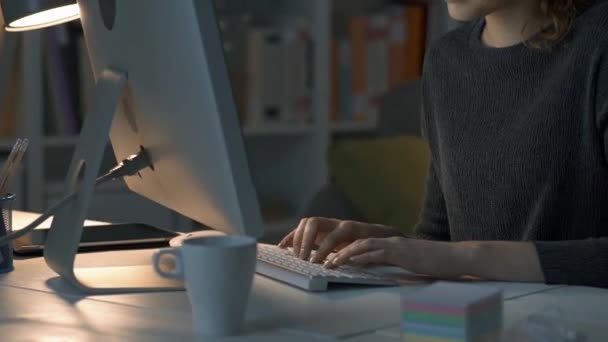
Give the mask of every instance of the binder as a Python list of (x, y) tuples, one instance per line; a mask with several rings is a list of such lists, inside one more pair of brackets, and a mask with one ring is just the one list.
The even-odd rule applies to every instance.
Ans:
[(389, 36), (389, 57), (390, 79), (389, 78), (390, 87), (394, 87), (406, 80), (406, 70), (405, 66), (406, 62), (407, 46), (407, 24), (405, 7), (400, 5), (390, 6), (387, 12), (390, 19)]
[(367, 106), (368, 102), (367, 86), (368, 50), (367, 46), (369, 25), (369, 18), (366, 16), (355, 16), (350, 19), (349, 26), (350, 49), (351, 55), (352, 77), (353, 114), (352, 120), (359, 122), (366, 121), (368, 116), (367, 112), (368, 110)]
[(369, 17), (368, 35), (367, 44), (367, 59), (366, 78), (367, 82), (366, 89), (367, 99), (366, 122), (374, 122), (377, 120), (382, 96), (389, 90), (390, 83), (389, 46), (389, 36), (390, 18), (382, 12)]
[(340, 55), (340, 45), (337, 38), (333, 37), (331, 41), (330, 62), (330, 92), (331, 90), (330, 98), (330, 122), (336, 122), (340, 121), (341, 113), (340, 99), (341, 95), (340, 88), (341, 88)]
[(407, 4), (405, 10), (407, 25), (406, 56), (405, 71), (405, 80), (412, 80), (421, 78), (424, 59), (426, 38), (427, 9), (425, 4)]

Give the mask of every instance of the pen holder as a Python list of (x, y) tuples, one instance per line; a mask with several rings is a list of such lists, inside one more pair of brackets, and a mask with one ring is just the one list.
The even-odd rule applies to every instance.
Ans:
[[(12, 212), (14, 201), (16, 196), (13, 194), (8, 194), (0, 199), (0, 207), (2, 219), (0, 221), (0, 238), (11, 234), (12, 230)], [(12, 242), (0, 246), (0, 273), (6, 273), (13, 270), (13, 257)]]

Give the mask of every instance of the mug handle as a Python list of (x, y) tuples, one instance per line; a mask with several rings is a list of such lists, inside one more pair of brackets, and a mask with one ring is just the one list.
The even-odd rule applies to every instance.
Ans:
[[(164, 248), (160, 249), (153, 254), (153, 264), (155, 272), (162, 277), (170, 279), (184, 279), (184, 270), (183, 263), (179, 249), (171, 248)], [(160, 266), (160, 262), (161, 258), (166, 255), (172, 255), (175, 261), (175, 269), (169, 272), (161, 270)]]

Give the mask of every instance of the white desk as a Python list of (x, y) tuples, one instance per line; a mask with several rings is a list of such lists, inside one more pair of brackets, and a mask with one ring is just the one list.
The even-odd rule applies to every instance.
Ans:
[[(84, 297), (58, 278), (45, 264), (42, 258), (15, 260), (15, 271), (0, 277), (0, 327), (3, 340), (13, 341), (55, 338), (64, 341), (115, 340), (142, 341), (193, 340), (189, 304), (185, 292), (174, 292)], [(400, 288), (351, 289), (322, 293), (308, 293), (256, 275), (247, 313), (246, 335), (228, 339), (226, 341), (310, 341), (335, 338), (343, 338), (353, 342), (378, 341), (399, 341), (398, 327), (399, 319), (399, 292), (419, 290), (423, 285), (412, 285)], [(507, 301), (505, 305), (506, 324), (511, 323), (550, 304), (569, 308), (576, 316), (575, 326), (589, 333), (592, 341), (605, 341), (601, 321), (608, 316), (608, 290), (554, 287), (536, 284), (483, 283), (503, 289)], [(95, 253), (79, 255), (78, 266), (140, 264), (149, 262), (151, 250)]]
[[(194, 340), (191, 323), (190, 308), (185, 292), (174, 292), (84, 297), (61, 280), (45, 264), (43, 258), (15, 260), (15, 271), (0, 276), (0, 341), (99, 341), (181, 341)], [(223, 340), (230, 341), (310, 341), (340, 338), (351, 342), (384, 341), (399, 341), (399, 293), (419, 290), (425, 284), (413, 284), (400, 288), (349, 289), (324, 293), (308, 293), (256, 275), (247, 313), (246, 335)], [(540, 284), (500, 283), (483, 283), (502, 289), (505, 299), (505, 327), (548, 306), (558, 307), (569, 313), (569, 324), (589, 335), (588, 341), (608, 341), (608, 330), (604, 328), (604, 322), (608, 316), (608, 290), (577, 287), (554, 287)], [(78, 256), (77, 264), (82, 267), (148, 264), (152, 250), (84, 254)]]

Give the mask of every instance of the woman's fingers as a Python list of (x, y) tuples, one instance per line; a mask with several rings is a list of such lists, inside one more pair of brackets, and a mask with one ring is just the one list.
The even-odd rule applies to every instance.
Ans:
[(331, 232), (324, 238), (314, 256), (311, 261), (315, 263), (319, 263), (325, 260), (326, 257), (337, 247), (344, 244), (345, 242), (349, 242), (354, 240), (357, 238), (356, 223), (349, 221), (341, 221), (336, 228)]
[(294, 255), (303, 259), (308, 259), (315, 245), (323, 241), (325, 235), (339, 225), (341, 221), (336, 219), (323, 218), (319, 217), (301, 219), (296, 228), (287, 235), (279, 242), (278, 246), (282, 248), (292, 247)]
[(286, 248), (292, 246), (294, 237), (296, 232), (297, 228), (293, 230), (279, 242), (278, 246), (281, 248)]
[(349, 265), (361, 266), (373, 264), (383, 264), (388, 263), (387, 255), (387, 251), (383, 249), (379, 249), (350, 257), (348, 261)]
[(303, 236), (301, 241), (299, 253), (295, 255), (302, 259), (307, 260), (310, 256), (313, 246), (320, 229), (320, 225), (324, 223), (323, 220), (325, 219), (317, 218), (311, 218), (307, 220), (304, 229)]
[[(352, 257), (364, 255), (364, 254), (381, 250), (386, 254), (386, 248), (385, 239), (368, 239), (358, 240), (343, 249), (326, 262), (325, 265), (328, 268), (332, 268), (340, 266), (349, 263)], [(376, 254), (372, 255), (376, 257)], [(386, 257), (385, 255), (382, 257)]]
[(308, 219), (309, 218), (305, 218), (301, 220), (298, 226), (295, 231), (292, 245), (293, 249), (293, 252), (296, 257), (299, 256), (300, 249), (303, 236), (304, 232)]
[[(355, 243), (351, 244), (352, 241), (366, 237), (365, 230), (366, 225), (352, 221), (344, 221), (326, 218), (316, 217), (312, 218), (305, 218), (300, 221), (296, 229), (289, 233), (278, 245), (282, 248), (293, 247), (293, 254), (297, 257), (317, 263), (323, 262), (329, 254), (338, 249), (341, 252), (336, 256), (351, 256), (366, 253), (379, 239), (375, 239), (359, 240)], [(320, 246), (312, 258), (310, 257), (315, 244)], [(334, 263), (345, 263), (346, 261), (334, 257)], [(372, 256), (378, 257), (376, 252)]]

